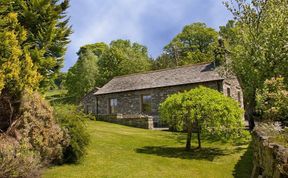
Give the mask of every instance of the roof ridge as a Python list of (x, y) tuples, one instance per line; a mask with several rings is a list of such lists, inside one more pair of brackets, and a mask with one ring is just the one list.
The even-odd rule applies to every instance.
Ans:
[(160, 69), (156, 70), (144, 71), (142, 72), (129, 74), (112, 77), (114, 78), (112, 79), (121, 78), (132, 76), (143, 74), (155, 73), (164, 71), (173, 70), (181, 68), (185, 68), (189, 67), (202, 65), (206, 64), (210, 64), (214, 61), (209, 61), (211, 62), (207, 62), (192, 64), (188, 64), (180, 66), (173, 67), (169, 68)]

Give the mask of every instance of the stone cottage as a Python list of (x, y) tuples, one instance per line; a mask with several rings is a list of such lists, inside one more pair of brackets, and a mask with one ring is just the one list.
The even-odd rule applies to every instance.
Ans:
[(221, 77), (215, 68), (213, 63), (207, 63), (205, 64), (200, 64), (184, 66), (171, 69), (166, 69), (115, 77), (105, 85), (97, 90), (93, 95), (91, 94), (86, 96), (86, 102), (84, 102), (84, 107), (91, 112), (99, 117), (104, 116), (118, 118), (133, 118), (144, 115), (153, 117), (153, 124), (155, 128), (161, 126), (161, 120), (159, 117), (158, 110), (159, 104), (167, 98), (171, 94), (192, 89), (200, 85), (206, 86), (222, 92), (226, 95), (231, 97), (238, 101), (241, 106), (243, 106), (243, 102), (242, 91), (236, 78), (225, 78)]

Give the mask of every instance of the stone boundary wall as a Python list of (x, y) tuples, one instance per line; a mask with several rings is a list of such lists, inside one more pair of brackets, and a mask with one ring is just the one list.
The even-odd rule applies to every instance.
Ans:
[(257, 129), (252, 133), (253, 143), (254, 152), (253, 155), (253, 169), (252, 173), (251, 178), (256, 178), (260, 177), (265, 178), (287, 178), (288, 176), (288, 149), (281, 145), (276, 143), (272, 143), (269, 139), (269, 138), (264, 132), (258, 131)]
[(152, 129), (154, 128), (153, 123), (153, 118), (152, 116), (134, 115), (129, 115), (116, 114), (112, 115), (98, 115), (96, 116), (96, 120), (108, 122), (124, 125), (129, 126), (140, 128), (148, 129)]

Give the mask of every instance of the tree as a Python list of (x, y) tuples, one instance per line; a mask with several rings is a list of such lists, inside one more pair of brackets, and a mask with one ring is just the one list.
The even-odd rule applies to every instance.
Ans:
[(60, 74), (59, 72), (53, 83), (57, 89), (64, 89), (64, 85), (66, 81), (67, 75), (68, 74), (64, 72), (60, 72)]
[(79, 57), (75, 65), (68, 70), (66, 81), (65, 85), (68, 90), (68, 94), (73, 97), (77, 100), (81, 99), (84, 95), (96, 86), (98, 86), (99, 76), (98, 62), (107, 45), (106, 46), (101, 43), (95, 43), (97, 44), (90, 45), (86, 45), (80, 48), (78, 55)]
[(116, 76), (123, 75), (140, 72), (150, 70), (152, 66), (151, 61), (148, 56), (147, 49), (146, 47), (137, 43), (132, 43), (128, 40), (117, 40), (111, 42), (108, 50), (105, 51), (101, 57), (98, 62), (99, 67), (99, 71), (101, 75), (99, 81), (101, 86), (103, 85), (114, 77)]
[(233, 45), (237, 43), (236, 30), (235, 32), (236, 28), (235, 30), (236, 22), (233, 20), (229, 20), (225, 26), (221, 26), (219, 27), (220, 29), (219, 34), (225, 41), (225, 46), (229, 45)]
[(153, 66), (153, 70), (162, 69), (168, 68), (172, 68), (176, 66), (173, 62), (169, 55), (164, 53), (162, 54), (154, 60), (152, 62)]
[(168, 97), (164, 102), (160, 104), (160, 119), (167, 123), (172, 127), (175, 128), (179, 131), (187, 131), (186, 151), (191, 149), (191, 143), (192, 131), (197, 132), (198, 138), (198, 148), (201, 148), (201, 133), (211, 134), (214, 136), (218, 135), (227, 138), (232, 137), (236, 137), (241, 135), (244, 126), (242, 116), (243, 112), (238, 103), (234, 100), (228, 97), (227, 97), (215, 90), (200, 86), (201, 87), (180, 93), (174, 94)]
[(284, 78), (280, 77), (278, 78), (273, 78), (264, 82), (264, 86), (263, 89), (257, 92), (257, 109), (261, 111), (262, 115), (262, 119), (268, 121), (280, 121), (286, 124), (287, 124), (288, 118), (288, 89), (284, 84)]
[(0, 129), (6, 129), (12, 122), (17, 114), (19, 106), (19, 100), (21, 97), (21, 93), (25, 90), (31, 92), (37, 88), (40, 80), (41, 80), (41, 75), (37, 71), (38, 67), (34, 65), (30, 56), (29, 47), (30, 46), (24, 45), (27, 38), (27, 32), (19, 23), (17, 14), (12, 12), (7, 12), (7, 8), (9, 7), (9, 1), (2, 1), (0, 5), (0, 71), (0, 119), (1, 125)]
[(54, 78), (60, 70), (63, 65), (64, 57), (69, 40), (69, 36), (72, 32), (71, 27), (68, 26), (69, 18), (66, 17), (66, 11), (69, 6), (69, 0), (17, 0), (9, 2), (9, 7), (6, 11), (14, 12), (18, 14), (18, 18), (19, 24), (25, 28), (27, 35), (27, 39), (23, 43), (27, 46), (32, 60), (34, 64), (38, 68), (37, 71), (43, 76), (40, 85), (43, 88), (52, 83)]
[(31, 92), (38, 89), (39, 85), (43, 81), (52, 77), (59, 69), (62, 64), (64, 55), (66, 48), (66, 44), (70, 41), (67, 39), (72, 30), (67, 26), (68, 21), (65, 17), (64, 11), (68, 8), (68, 1), (66, 0), (60, 3), (58, 0), (33, 0), (29, 1), (25, 0), (18, 0), (14, 1), (2, 0), (0, 3), (0, 34), (1, 38), (0, 47), (0, 100), (1, 110), (0, 119), (10, 120), (19, 114), (19, 104), (21, 101), (21, 96), (24, 91), (28, 91)]
[[(213, 51), (217, 43), (218, 33), (212, 28), (207, 27), (205, 23), (193, 23), (195, 24), (188, 25), (183, 28), (182, 32), (177, 35), (169, 44), (164, 47), (164, 51), (163, 56), (168, 55), (170, 60), (166, 65), (163, 65), (163, 67), (168, 66), (178, 66), (187, 64), (191, 64), (203, 62), (212, 61), (214, 55)], [(159, 58), (160, 61), (163, 58)]]
[(288, 5), (287, 1), (275, 0), (253, 0), (250, 2), (239, 0), (233, 0), (232, 3), (226, 3), (226, 5), (233, 15), (236, 22), (234, 31), (236, 43), (231, 45), (229, 51), (231, 51), (230, 58), (232, 62), (232, 67), (235, 74), (236, 74), (244, 93), (244, 97), (246, 116), (251, 124), (251, 129), (253, 125), (253, 113), (255, 113), (256, 101), (256, 90), (263, 88), (264, 81), (280, 75), (284, 77), (287, 84), (288, 76), (287, 70), (288, 62), (288, 33), (287, 29), (288, 19)]

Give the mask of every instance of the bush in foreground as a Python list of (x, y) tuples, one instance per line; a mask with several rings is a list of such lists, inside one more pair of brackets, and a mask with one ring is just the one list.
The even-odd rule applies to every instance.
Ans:
[(262, 120), (267, 121), (280, 121), (284, 123), (288, 124), (288, 89), (285, 85), (284, 82), (284, 78), (279, 77), (281, 78), (273, 78), (269, 80), (266, 80), (264, 84), (263, 90), (257, 92), (257, 98), (258, 110), (260, 111), (262, 118)]
[(0, 176), (1, 178), (20, 177), (35, 177), (39, 175), (39, 169), (41, 164), (40, 157), (39, 153), (35, 152), (36, 151), (31, 150), (31, 146), (28, 141), (24, 139), (19, 142), (15, 139), (4, 134), (1, 134), (0, 137)]
[(218, 136), (226, 138), (237, 138), (245, 136), (243, 128), (244, 130), (243, 110), (239, 107), (239, 103), (215, 90), (204, 87), (201, 86), (195, 89), (181, 93), (174, 94), (167, 98), (164, 102), (160, 104), (160, 116), (163, 121), (167, 123), (172, 127), (179, 131), (187, 131), (186, 151), (191, 149), (191, 140), (192, 132), (197, 132), (198, 138), (198, 147), (201, 148), (201, 133), (209, 134), (214, 136)]
[(63, 105), (56, 105), (54, 106), (55, 110), (55, 118), (56, 116), (58, 122), (61, 126), (63, 129), (67, 130), (68, 133), (70, 137), (70, 143), (69, 145), (64, 152), (63, 162), (66, 163), (76, 163), (80, 161), (81, 159), (85, 154), (86, 149), (85, 149), (89, 142), (89, 135), (87, 131), (85, 126), (84, 119), (88, 117), (88, 116), (83, 113), (79, 111), (77, 111), (77, 107), (73, 105), (67, 105), (61, 104)]
[(0, 177), (10, 178), (11, 177), (34, 177), (38, 175), (40, 169), (49, 164), (61, 161), (63, 156), (63, 152), (68, 145), (70, 141), (68, 134), (59, 126), (54, 118), (52, 109), (50, 106), (39, 94), (26, 92), (21, 99), (19, 110), (20, 115), (15, 117), (14, 121), (5, 133), (0, 133)]

